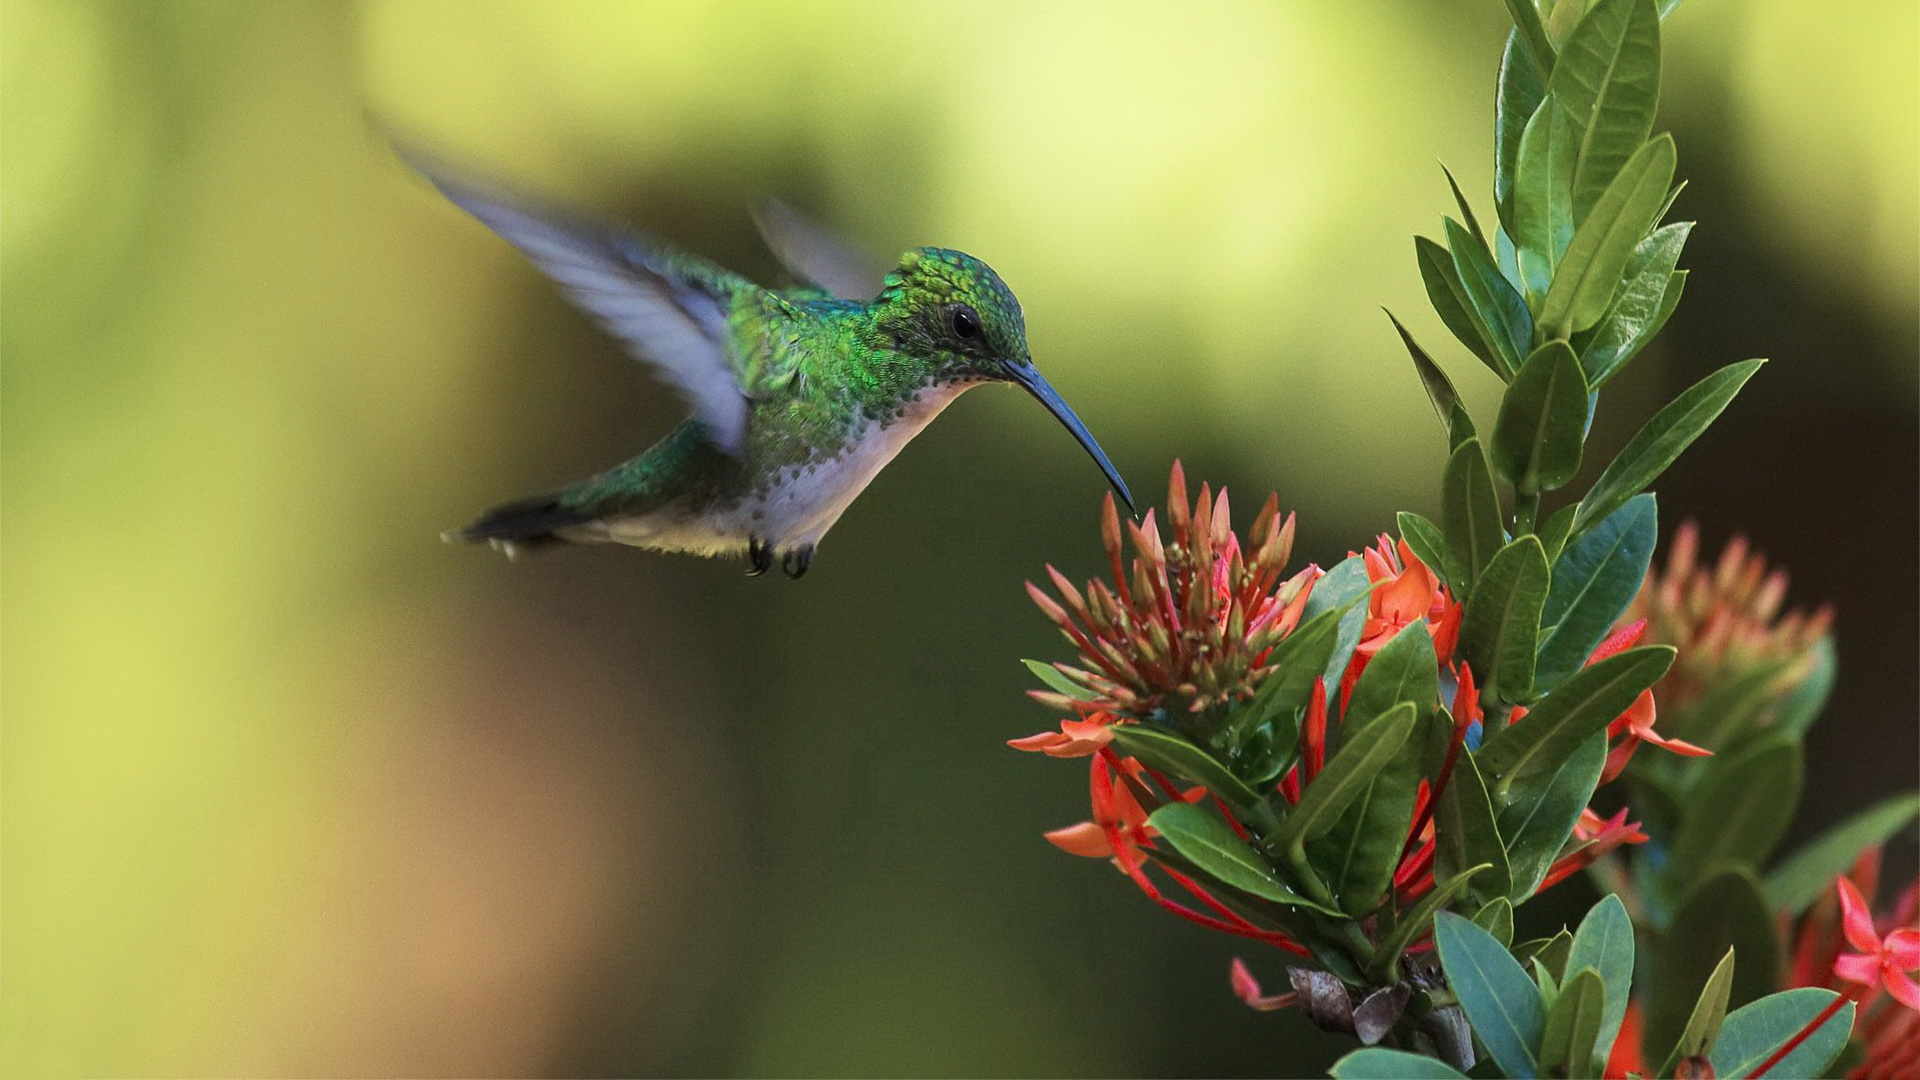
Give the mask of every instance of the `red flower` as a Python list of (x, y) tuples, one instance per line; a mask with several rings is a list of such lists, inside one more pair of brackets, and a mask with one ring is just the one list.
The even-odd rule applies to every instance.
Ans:
[[(1650, 689), (1641, 693), (1623, 714), (1610, 723), (1607, 734), (1613, 740), (1600, 783), (1612, 782), (1623, 771), (1642, 742), (1685, 756), (1711, 756), (1711, 751), (1682, 740), (1665, 738), (1653, 730), (1656, 712), (1654, 691)], [(1587, 661), (1589, 666), (1619, 653), (1637, 643), (1647, 626), (1647, 619), (1640, 619), (1618, 630), (1596, 648)]]
[(1110, 726), (1114, 719), (1111, 713), (1095, 712), (1085, 719), (1062, 719), (1059, 731), (1044, 732), (1018, 739), (1008, 740), (1008, 745), (1016, 749), (1044, 753), (1052, 757), (1067, 758), (1087, 756), (1108, 745), (1112, 738)]
[(1838, 956), (1832, 969), (1839, 978), (1864, 985), (1872, 990), (1882, 987), (1897, 1001), (1909, 1009), (1920, 1011), (1920, 986), (1907, 973), (1920, 969), (1920, 930), (1905, 928), (1892, 930), (1883, 937), (1876, 932), (1873, 917), (1866, 900), (1851, 881), (1844, 877), (1836, 880), (1842, 911), (1842, 928), (1847, 941), (1860, 952)]
[(1293, 992), (1271, 995), (1264, 994), (1260, 985), (1241, 958), (1235, 957), (1230, 964), (1230, 983), (1236, 996), (1249, 1007), (1258, 1011), (1273, 1011), (1290, 1007), (1295, 1004), (1298, 995)]
[(1368, 577), (1374, 587), (1369, 597), (1368, 616), (1355, 654), (1369, 659), (1404, 627), (1421, 618), (1429, 621), (1440, 663), (1449, 665), (1457, 639), (1461, 607), (1428, 567), (1415, 556), (1404, 540), (1396, 541), (1384, 534), (1363, 555)]
[[(1877, 991), (1886, 981), (1865, 944), (1872, 944), (1884, 956), (1888, 942), (1898, 935), (1894, 953), (1909, 947), (1920, 927), (1920, 881), (1909, 883), (1889, 912), (1876, 922), (1867, 911), (1866, 898), (1878, 890), (1881, 855), (1879, 847), (1864, 851), (1847, 876), (1837, 880), (1835, 890), (1821, 895), (1802, 917), (1796, 932), (1789, 928), (1795, 946), (1783, 988), (1812, 986), (1843, 991), (1839, 1001), (1863, 999), (1854, 1034), (1864, 1050), (1862, 1061), (1848, 1073), (1849, 1080), (1895, 1080), (1920, 1074), (1920, 1014), (1893, 994), (1882, 998)], [(1860, 954), (1844, 954), (1844, 945), (1851, 943), (1863, 950)], [(1895, 977), (1911, 984), (1905, 973), (1895, 970)]]
[(1550, 868), (1536, 892), (1543, 891), (1591, 864), (1603, 855), (1625, 844), (1645, 843), (1649, 838), (1638, 824), (1626, 821), (1628, 810), (1623, 808), (1609, 819), (1602, 819), (1590, 809), (1583, 810), (1573, 829), (1575, 846), (1563, 852)]

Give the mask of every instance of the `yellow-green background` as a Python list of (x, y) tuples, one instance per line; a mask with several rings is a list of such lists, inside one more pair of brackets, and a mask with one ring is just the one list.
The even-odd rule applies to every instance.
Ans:
[[(1390, 524), (1394, 507), (1432, 510), (1442, 439), (1378, 305), (1399, 310), (1484, 409), (1493, 383), (1426, 311), (1408, 238), (1449, 208), (1438, 156), (1488, 210), (1491, 91), (1504, 15), (1494, 0), (1247, 4), (6, 3), (0, 9), (0, 434), (4, 441), (4, 726), (0, 728), (0, 1013), (9, 1075), (1204, 1074), (1308, 1072), (1336, 1048), (1296, 1016), (1248, 1014), (1226, 992), (1229, 955), (1280, 982), (1280, 957), (1161, 917), (1104, 865), (1052, 851), (1037, 833), (1082, 816), (1085, 772), (1003, 747), (1051, 720), (1022, 696), (1017, 657), (1059, 650), (1019, 587), (1047, 561), (1093, 573), (1098, 473), (1034, 403), (1004, 388), (971, 394), (909, 449), (842, 521), (802, 584), (620, 549), (570, 550), (515, 565), (435, 538), (489, 503), (574, 478), (644, 447), (681, 409), (509, 250), (406, 173), (370, 129), (375, 115), (513, 183), (628, 220), (756, 274), (768, 271), (743, 208), (778, 192), (884, 253), (937, 242), (989, 259), (1024, 297), (1035, 355), (1136, 485), (1151, 495), (1178, 454), (1194, 476), (1230, 480), (1244, 512), (1271, 487), (1301, 513), (1302, 556), (1329, 562)], [(1602, 409), (1596, 444), (1616, 448), (1661, 393), (1722, 363), (1761, 354), (1776, 361), (1660, 490), (1666, 520), (1700, 516), (1713, 544), (1739, 528), (1796, 571), (1795, 601), (1839, 603), (1843, 689), (1814, 746), (1809, 826), (1914, 780), (1916, 8), (1907, 1), (1691, 0), (1669, 25), (1664, 121), (1680, 138), (1695, 275), (1673, 327)]]

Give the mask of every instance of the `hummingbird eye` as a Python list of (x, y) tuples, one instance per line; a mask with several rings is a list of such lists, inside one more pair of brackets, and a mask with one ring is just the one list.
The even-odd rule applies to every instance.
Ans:
[(981, 327), (977, 314), (967, 305), (954, 305), (949, 311), (949, 321), (951, 329), (955, 336), (962, 339), (974, 339), (980, 337)]

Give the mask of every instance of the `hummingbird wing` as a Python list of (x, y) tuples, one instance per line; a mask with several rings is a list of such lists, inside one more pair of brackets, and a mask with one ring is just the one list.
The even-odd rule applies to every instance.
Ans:
[(765, 198), (754, 209), (754, 220), (765, 243), (785, 269), (798, 279), (840, 299), (864, 302), (873, 300), (881, 291), (888, 268), (831, 230), (811, 220), (777, 199)]
[(647, 362), (687, 398), (716, 445), (736, 457), (742, 452), (750, 406), (749, 387), (730, 346), (728, 314), (740, 294), (765, 294), (758, 286), (724, 269), (625, 232), (588, 225), (530, 209), (518, 202), (453, 178), (443, 170), (403, 151), (403, 156), (445, 196), (522, 251), (579, 306), (597, 318), (635, 356)]

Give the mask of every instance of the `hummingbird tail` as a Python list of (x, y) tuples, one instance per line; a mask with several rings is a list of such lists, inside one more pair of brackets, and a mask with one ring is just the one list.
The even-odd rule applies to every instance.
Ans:
[(444, 540), (471, 543), (487, 542), (512, 557), (522, 551), (548, 546), (565, 540), (557, 531), (590, 520), (592, 515), (565, 505), (557, 494), (548, 494), (514, 501), (494, 508), (466, 527), (443, 534)]

